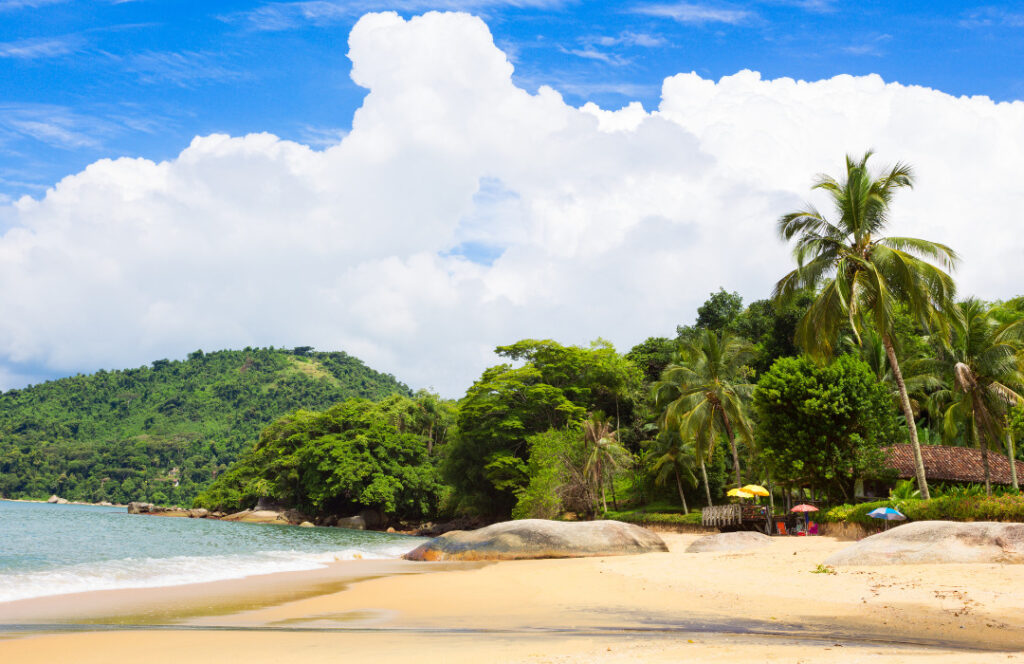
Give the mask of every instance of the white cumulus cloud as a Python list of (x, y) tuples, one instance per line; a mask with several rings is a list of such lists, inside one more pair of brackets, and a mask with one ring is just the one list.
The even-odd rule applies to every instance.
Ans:
[(792, 266), (786, 248), (774, 236), (774, 219), (804, 202), (814, 173), (839, 171), (844, 153), (876, 148), (879, 160), (907, 160), (918, 168), (920, 187), (896, 200), (894, 231), (950, 243), (963, 254), (962, 290), (993, 298), (1018, 294), (1024, 248), (1017, 231), (1024, 193), (1018, 184), (1018, 145), (1024, 145), (1024, 104), (952, 97), (938, 91), (847, 75), (816, 82), (765, 80), (746, 70), (717, 82), (684, 73), (665, 80), (660, 108), (647, 110), (635, 103), (620, 110), (569, 106), (552, 87), (531, 94), (512, 83), (512, 67), (481, 20), (465, 14), (432, 13), (406, 20), (387, 12), (363, 17), (349, 35), (353, 79), (369, 91), (348, 132), (322, 151), (266, 134), (198, 137), (173, 160), (157, 163), (141, 159), (102, 160), (58, 183), (43, 196), (0, 204), (0, 388), (26, 381), (24, 366), (57, 373), (130, 366), (195, 350), (264, 345), (343, 349), (417, 387), (430, 386), (455, 397), (494, 359), (492, 347), (528, 336), (581, 344), (601, 335), (624, 349), (650, 335), (671, 334), (717, 286), (738, 290), (749, 300), (767, 296), (774, 281)]

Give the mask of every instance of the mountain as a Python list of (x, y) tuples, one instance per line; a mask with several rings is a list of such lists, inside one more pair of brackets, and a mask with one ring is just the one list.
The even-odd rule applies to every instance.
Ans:
[(151, 366), (63, 378), (27, 388), (0, 393), (0, 498), (45, 498), (54, 493), (70, 500), (124, 502), (133, 500), (190, 505), (193, 497), (254, 443), (263, 427), (296, 408), (321, 410), (353, 396), (377, 400), (392, 394), (410, 395), (410, 389), (390, 375), (379, 373), (344, 352), (316, 352), (307, 346), (294, 349), (252, 348), (236, 351), (192, 352), (185, 361), (157, 360)]

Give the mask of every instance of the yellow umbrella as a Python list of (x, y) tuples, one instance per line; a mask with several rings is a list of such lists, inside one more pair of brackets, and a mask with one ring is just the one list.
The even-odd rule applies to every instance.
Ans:
[(744, 498), (751, 498), (755, 495), (747, 491), (743, 488), (735, 488), (737, 489), (732, 489), (727, 492), (728, 496)]
[(766, 497), (770, 495), (767, 489), (759, 485), (751, 485), (753, 484), (744, 486), (741, 490), (756, 496)]

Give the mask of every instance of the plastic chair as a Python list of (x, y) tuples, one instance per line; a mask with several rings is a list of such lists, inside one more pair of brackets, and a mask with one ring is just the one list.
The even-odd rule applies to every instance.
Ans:
[(812, 521), (808, 523), (808, 535), (819, 535), (819, 528), (816, 522)]
[(781, 521), (776, 521), (776, 528), (778, 535), (788, 535), (786, 527), (785, 522)]

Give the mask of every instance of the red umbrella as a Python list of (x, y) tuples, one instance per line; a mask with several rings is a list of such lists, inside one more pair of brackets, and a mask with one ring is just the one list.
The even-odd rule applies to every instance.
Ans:
[(804, 521), (805, 533), (807, 529), (807, 513), (819, 511), (817, 507), (807, 504), (800, 504), (791, 508), (791, 512), (797, 512), (804, 513)]

